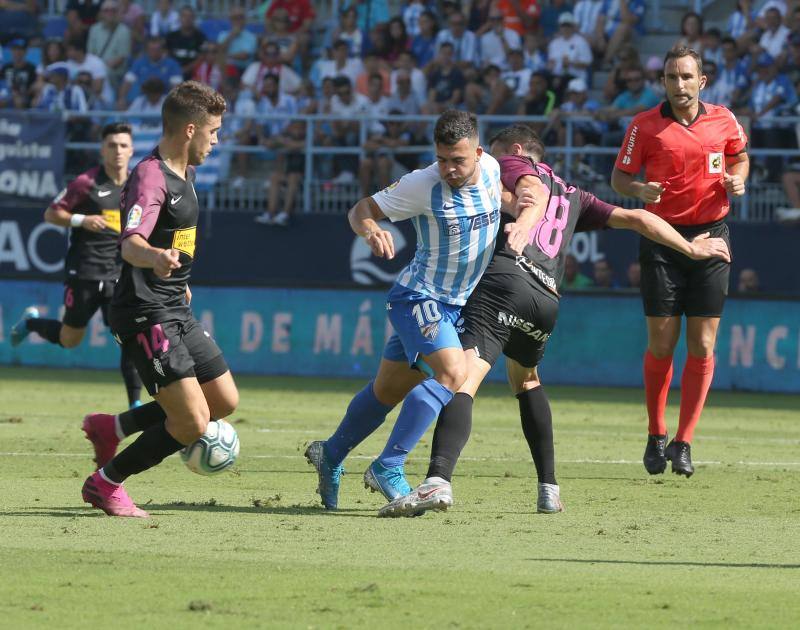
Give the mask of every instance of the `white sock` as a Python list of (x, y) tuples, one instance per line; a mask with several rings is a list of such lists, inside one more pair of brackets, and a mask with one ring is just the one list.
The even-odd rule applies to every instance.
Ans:
[(123, 484), (114, 481), (107, 477), (107, 476), (102, 468), (98, 471), (102, 479), (109, 483), (113, 485), (118, 486), (122, 485)]
[(427, 483), (443, 484), (447, 484), (451, 483), (449, 482), (443, 478), (437, 476), (435, 477), (430, 477), (425, 479), (424, 482)]
[(114, 418), (115, 429), (115, 433), (119, 440), (123, 440), (126, 436), (123, 432), (120, 424), (119, 415), (115, 415)]

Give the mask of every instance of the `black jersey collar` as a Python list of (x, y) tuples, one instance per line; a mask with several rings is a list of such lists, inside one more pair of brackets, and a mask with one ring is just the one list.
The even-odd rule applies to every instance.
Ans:
[(701, 115), (705, 115), (707, 112), (703, 103), (699, 101), (699, 105), (698, 112), (695, 118), (686, 125), (677, 119), (668, 100), (665, 100), (662, 104), (660, 110), (662, 117), (672, 119), (683, 126), (689, 127), (697, 121)]

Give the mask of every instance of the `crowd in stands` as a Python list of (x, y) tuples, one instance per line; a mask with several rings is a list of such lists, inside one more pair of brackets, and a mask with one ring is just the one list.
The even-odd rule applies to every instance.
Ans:
[[(229, 111), (242, 115), (277, 114), (288, 116), (284, 122), (234, 119), (223, 128), (224, 142), (263, 147), (273, 159), (273, 188), (287, 187), (285, 194), (273, 193), (262, 222), (287, 222), (305, 165), (302, 153), (306, 124), (290, 120), (296, 114), (332, 114), (347, 119), (314, 124), (315, 143), (362, 150), (330, 160), (317, 160), (322, 176), (341, 182), (359, 182), (364, 192), (372, 191), (417, 165), (421, 155), (396, 150), (429, 143), (426, 124), (380, 120), (387, 115), (436, 114), (450, 107), (466, 108), (479, 114), (504, 114), (547, 117), (535, 125), (549, 146), (566, 143), (565, 119), (581, 117), (574, 127), (575, 144), (618, 146), (630, 117), (662, 101), (661, 56), (642, 59), (637, 44), (645, 32), (646, 1), (636, 0), (340, 0), (340, 15), (322, 21), (310, 0), (251, 0), (240, 5), (232, 1), (227, 19), (205, 18), (192, 5), (160, 0), (151, 15), (131, 0), (68, 0), (60, 34), (45, 39), (36, 0), (5, 0), (0, 11), (0, 34), (5, 62), (0, 73), (0, 107), (80, 113), (108, 108), (133, 115), (158, 111), (169, 87), (191, 77), (217, 87), (229, 101)], [(724, 29), (706, 26), (699, 14), (685, 14), (678, 43), (701, 51), (708, 84), (702, 96), (704, 101), (722, 104), (749, 120), (752, 145), (779, 148), (797, 147), (793, 124), (781, 118), (796, 114), (800, 76), (800, 1), (741, 0)], [(572, 170), (587, 180), (607, 179), (608, 163), (604, 158), (577, 156)], [(247, 153), (232, 159), (233, 183), (253, 167)], [(757, 176), (780, 180), (784, 158), (774, 157)], [(88, 138), (92, 126), (78, 117), (70, 129), (72, 139)], [(359, 117), (378, 116), (361, 135)]]

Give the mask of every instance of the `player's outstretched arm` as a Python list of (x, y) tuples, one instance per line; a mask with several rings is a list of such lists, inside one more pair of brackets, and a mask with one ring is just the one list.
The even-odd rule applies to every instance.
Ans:
[(621, 195), (637, 198), (646, 203), (656, 204), (660, 202), (664, 187), (661, 182), (641, 182), (634, 179), (634, 176), (615, 167), (612, 172), (611, 183), (612, 188)]
[(377, 221), (387, 218), (378, 205), (371, 197), (364, 197), (348, 212), (348, 217), (352, 230), (358, 235), (364, 238), (375, 256), (392, 259), (395, 254), (393, 239), (390, 232), (381, 228)]
[(612, 212), (608, 221), (608, 226), (613, 228), (628, 229), (635, 231), (649, 239), (676, 250), (696, 260), (718, 257), (730, 263), (730, 255), (728, 247), (725, 241), (719, 238), (709, 238), (708, 232), (695, 237), (692, 241), (688, 241), (668, 223), (656, 215), (643, 209), (625, 209), (616, 207)]
[(178, 249), (169, 249), (153, 248), (140, 234), (133, 234), (122, 241), (121, 250), (122, 258), (131, 265), (142, 268), (152, 268), (155, 274), (161, 278), (169, 277), (172, 271), (180, 267)]

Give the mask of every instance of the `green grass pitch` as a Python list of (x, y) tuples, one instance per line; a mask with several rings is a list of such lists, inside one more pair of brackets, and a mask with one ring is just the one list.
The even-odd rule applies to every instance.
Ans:
[[(800, 415), (798, 397), (713, 392), (694, 441), (695, 476), (688, 480), (668, 473), (650, 479), (640, 463), (646, 427), (640, 390), (549, 387), (554, 412), (558, 477), (567, 512), (555, 515), (535, 514), (535, 474), (520, 429), (515, 399), (502, 386), (486, 386), (476, 402), (473, 435), (454, 478), (455, 505), (449, 512), (398, 520), (376, 518), (383, 499), (364, 490), (361, 476), (371, 457), (381, 449), (388, 425), (362, 445), (347, 462), (338, 512), (328, 514), (317, 504), (315, 475), (302, 456), (305, 443), (331, 434), (359, 381), (240, 377), (241, 407), (232, 417), (243, 446), (236, 473), (207, 478), (191, 474), (175, 456), (126, 484), (133, 499), (152, 513), (151, 520), (111, 519), (81, 503), (80, 486), (92, 467), (89, 446), (78, 427), (86, 411), (120, 411), (123, 389), (117, 373), (0, 368), (0, 626), (11, 628), (356, 628), (419, 628), (798, 627), (800, 622)], [(412, 485), (424, 476), (430, 444), (430, 432), (406, 468)], [(678, 397), (672, 393), (668, 421), (674, 431)]]

